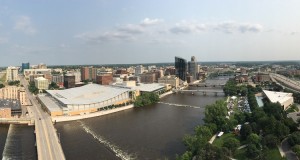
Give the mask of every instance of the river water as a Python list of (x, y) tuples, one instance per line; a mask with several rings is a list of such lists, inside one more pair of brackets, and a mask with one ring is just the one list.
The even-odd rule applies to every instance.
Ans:
[[(224, 98), (224, 95), (219, 95), (209, 94), (205, 96), (200, 93), (177, 93), (162, 98), (159, 103), (152, 105), (139, 108), (135, 108), (103, 116), (83, 120), (68, 122), (58, 123), (54, 126), (58, 131), (62, 146), (66, 159), (75, 160), (79, 160), (84, 159), (88, 160), (101, 159), (107, 160), (122, 159), (141, 159), (145, 160), (160, 159), (175, 159), (176, 154), (182, 154), (186, 149), (181, 140), (185, 134), (192, 134), (195, 126), (203, 124), (205, 105), (214, 103), (216, 100)], [(4, 155), (4, 159), (37, 159), (36, 149), (34, 145), (35, 141), (33, 132), (34, 128), (20, 125), (0, 125), (0, 153)], [(171, 105), (169, 104), (181, 104), (181, 106)]]
[(205, 105), (213, 103), (218, 99), (224, 98), (221, 96), (213, 96), (193, 95), (190, 93), (180, 93), (170, 95), (162, 99), (161, 102), (166, 103), (170, 103), (183, 104), (191, 106), (196, 106), (198, 108), (169, 105), (160, 103), (140, 108), (135, 108), (120, 112), (104, 116), (71, 122), (59, 123), (55, 126), (60, 134), (62, 146), (67, 159), (144, 159), (174, 159), (177, 154), (181, 154), (185, 151), (185, 147), (182, 142), (182, 138), (185, 134), (189, 134), (193, 133), (193, 128), (197, 125), (203, 124), (204, 113)]
[(36, 151), (35, 142), (34, 128), (33, 126), (21, 125), (16, 125), (13, 124), (9, 125), (0, 125), (0, 149), (1, 155), (3, 160), (10, 159), (14, 159), (12, 160), (18, 159), (35, 160), (37, 159), (37, 155)]

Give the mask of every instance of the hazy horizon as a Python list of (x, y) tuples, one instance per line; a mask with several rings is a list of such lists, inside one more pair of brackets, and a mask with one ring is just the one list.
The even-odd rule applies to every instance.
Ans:
[(198, 62), (249, 61), (281, 61), (300, 60), (299, 56), (300, 26), (299, 15), (300, 1), (292, 0), (288, 1), (276, 0), (268, 0), (262, 1), (254, 0), (246, 0), (242, 1), (232, 0), (219, 1), (215, 0), (165, 1), (146, 1), (129, 0), (125, 1), (107, 0), (95, 0), (87, 1), (79, 0), (70, 2), (57, 0), (49, 1), (34, 1), (0, 0), (0, 66), (6, 66), (13, 65), (20, 66), (22, 62), (29, 62), (33, 64), (44, 63), (50, 65), (114, 64), (165, 63), (174, 62), (174, 56), (179, 56), (189, 60), (191, 56), (195, 56)]

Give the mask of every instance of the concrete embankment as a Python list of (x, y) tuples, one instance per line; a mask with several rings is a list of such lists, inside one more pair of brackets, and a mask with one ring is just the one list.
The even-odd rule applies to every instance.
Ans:
[(159, 98), (162, 98), (166, 96), (174, 93), (173, 91), (169, 91), (165, 93), (160, 95)]
[(71, 121), (83, 119), (95, 117), (101, 116), (117, 112), (129, 109), (134, 107), (134, 105), (132, 104), (130, 105), (129, 105), (122, 107), (108, 110), (96, 112), (95, 113), (91, 113), (83, 115), (69, 116), (64, 116), (52, 117), (52, 121), (60, 122)]

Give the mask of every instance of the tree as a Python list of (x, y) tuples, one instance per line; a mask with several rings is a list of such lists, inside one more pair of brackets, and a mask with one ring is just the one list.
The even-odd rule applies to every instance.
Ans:
[(263, 144), (269, 148), (276, 148), (279, 143), (279, 139), (274, 135), (273, 134), (270, 134), (266, 135), (263, 139)]
[(229, 79), (231, 80), (228, 80), (223, 89), (223, 90), (225, 94), (225, 96), (230, 96), (237, 95), (238, 86), (237, 88), (236, 83), (234, 79)]
[(228, 148), (231, 152), (231, 156), (240, 145), (240, 141), (235, 138), (229, 138), (225, 140), (223, 146), (224, 147)]
[(279, 120), (278, 122), (277, 120), (276, 125), (275, 135), (281, 140), (287, 136), (290, 132), (290, 129), (281, 122)]
[(205, 126), (197, 126), (195, 129), (195, 135), (198, 137), (207, 141), (211, 138), (213, 134), (212, 133), (211, 129), (209, 127)]
[(216, 103), (209, 105), (205, 108), (205, 116), (204, 121), (207, 123), (212, 123), (216, 124), (218, 130), (220, 130), (227, 121), (226, 117), (227, 113), (227, 108), (225, 103), (221, 101), (217, 101)]
[(252, 129), (250, 125), (249, 124), (245, 124), (243, 125), (242, 126), (240, 132), (241, 138), (242, 140), (246, 140), (248, 136), (252, 133)]
[(0, 89), (5, 87), (5, 85), (4, 84), (0, 84)]
[(149, 105), (153, 104), (159, 101), (159, 96), (155, 93), (143, 93), (143, 94), (136, 98), (135, 102), (134, 103), (135, 106), (138, 107)]
[(176, 156), (176, 160), (191, 160), (193, 157), (192, 153), (190, 151), (186, 151), (183, 155), (179, 156)]
[(294, 145), (296, 146), (292, 147), (292, 151), (296, 154), (299, 159), (300, 155), (300, 145)]
[(246, 118), (245, 114), (241, 112), (238, 112), (234, 114), (234, 119), (236, 119), (240, 125), (241, 124), (242, 124), (246, 122), (245, 120)]
[(212, 145), (210, 143), (206, 143), (206, 145), (202, 148), (200, 149), (199, 154), (195, 157), (198, 157), (195, 159), (202, 160), (227, 160), (231, 159), (227, 156), (229, 156), (225, 149), (220, 148)]
[(51, 82), (49, 85), (49, 89), (52, 89), (50, 90), (55, 89), (59, 89), (59, 87), (55, 82)]
[(253, 159), (257, 158), (260, 154), (260, 151), (261, 150), (257, 149), (256, 145), (252, 144), (249, 144), (247, 147), (246, 154), (248, 157)]
[(288, 143), (292, 146), (296, 145), (300, 145), (300, 131), (297, 131), (293, 133), (288, 137)]
[(254, 133), (250, 134), (247, 138), (247, 142), (250, 146), (252, 144), (256, 146), (256, 148), (260, 148), (260, 138), (257, 134)]

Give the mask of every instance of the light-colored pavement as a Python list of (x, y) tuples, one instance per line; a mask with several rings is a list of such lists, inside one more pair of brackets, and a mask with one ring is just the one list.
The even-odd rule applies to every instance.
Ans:
[(288, 78), (284, 76), (278, 74), (270, 73), (270, 76), (273, 81), (274, 81), (275, 78), (275, 81), (279, 81), (282, 85), (287, 87), (295, 91), (300, 92), (300, 82), (295, 81)]
[(295, 153), (293, 151), (292, 153), (291, 147), (288, 142), (287, 139), (288, 138), (284, 139), (280, 145), (281, 145), (280, 147), (282, 152), (284, 152), (284, 154), (287, 160), (299, 160)]
[(55, 129), (52, 123), (50, 116), (41, 109), (41, 105), (39, 103), (36, 99), (36, 97), (31, 94), (28, 89), (28, 82), (22, 77), (20, 77), (21, 83), (25, 88), (28, 98), (31, 102), (33, 106), (29, 106), (30, 117), (34, 117), (35, 122), (36, 141), (37, 145), (38, 159), (45, 160), (64, 160), (65, 158), (61, 145), (60, 145), (58, 137)]

